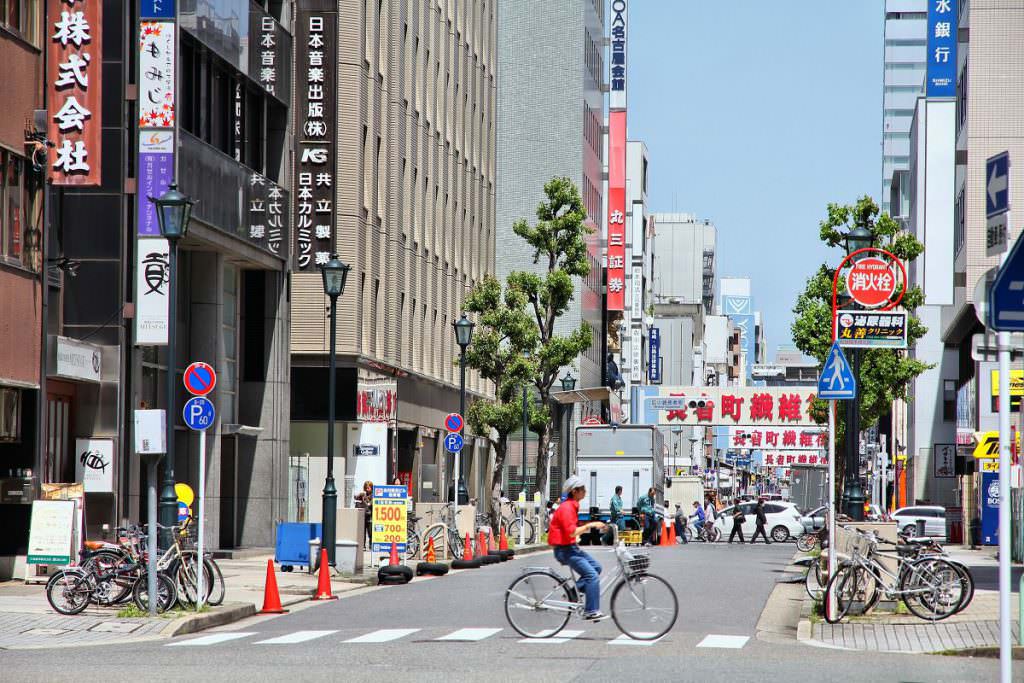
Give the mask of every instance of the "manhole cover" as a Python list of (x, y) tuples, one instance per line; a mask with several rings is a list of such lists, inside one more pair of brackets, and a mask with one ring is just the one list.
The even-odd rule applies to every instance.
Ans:
[(22, 635), (37, 636), (55, 636), (70, 632), (70, 629), (48, 628), (34, 628), (22, 632)]
[(91, 628), (89, 630), (93, 632), (124, 633), (129, 633), (133, 632), (139, 628), (141, 624), (137, 622), (117, 621), (102, 622)]

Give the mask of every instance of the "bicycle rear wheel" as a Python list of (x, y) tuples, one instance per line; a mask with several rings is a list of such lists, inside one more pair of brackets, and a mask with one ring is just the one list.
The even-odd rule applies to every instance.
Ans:
[(458, 531), (455, 529), (446, 527), (447, 535), (446, 533), (449, 551), (454, 559), (462, 559), (464, 555), (464, 539), (460, 537)]
[(420, 538), (418, 532), (413, 528), (407, 528), (406, 554), (410, 559), (414, 558), (418, 555), (420, 548)]
[(520, 528), (523, 527), (523, 536), (525, 544), (530, 544), (534, 542), (534, 527), (531, 521), (522, 517), (516, 517), (509, 522), (508, 527), (508, 536), (518, 542), (520, 537)]
[(660, 638), (672, 628), (678, 618), (678, 600), (674, 590), (668, 582), (659, 576), (651, 574), (641, 574), (621, 580), (613, 591), (610, 606), (611, 615), (615, 623), (624, 634), (636, 640), (654, 640)]
[(797, 548), (802, 552), (809, 552), (817, 545), (817, 535), (805, 533), (797, 539)]
[[(169, 609), (177, 602), (178, 597), (174, 579), (161, 571), (157, 571), (157, 598), (156, 613), (162, 613)], [(143, 574), (136, 582), (133, 592), (134, 601), (139, 610), (148, 611), (149, 606), (148, 583), (147, 575)]]
[(83, 571), (90, 572), (96, 579), (96, 585), (91, 599), (97, 604), (105, 606), (113, 605), (122, 602), (130, 595), (135, 579), (134, 573), (118, 573), (116, 569), (133, 561), (127, 555), (111, 550), (101, 550), (90, 555), (82, 565)]
[(504, 609), (509, 623), (516, 632), (527, 638), (545, 638), (552, 637), (563, 629), (569, 619), (571, 612), (578, 608), (579, 604), (570, 592), (569, 581), (548, 572), (534, 571), (523, 574), (514, 581), (506, 591)]
[(926, 558), (912, 563), (900, 583), (899, 589), (903, 592), (904, 603), (915, 616), (930, 621), (936, 621), (944, 619), (959, 611), (965, 594), (965, 587), (960, 573), (952, 563), (940, 558)]
[(212, 558), (204, 558), (204, 565), (210, 578), (210, 588), (207, 595), (207, 603), (212, 606), (217, 606), (222, 603), (226, 595), (226, 587), (224, 578), (218, 565)]
[(874, 574), (866, 568), (857, 566), (845, 573), (843, 578), (838, 585), (836, 596), (838, 615), (839, 620), (850, 614), (857, 615), (864, 614), (870, 606), (874, 604), (878, 590), (876, 578)]

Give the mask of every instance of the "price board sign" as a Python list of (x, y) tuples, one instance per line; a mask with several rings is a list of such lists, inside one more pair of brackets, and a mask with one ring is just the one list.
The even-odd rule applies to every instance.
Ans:
[(397, 485), (373, 486), (372, 525), (372, 553), (389, 553), (393, 542), (397, 545), (397, 553), (404, 553), (406, 548), (407, 532), (407, 501), (408, 491), (405, 486)]

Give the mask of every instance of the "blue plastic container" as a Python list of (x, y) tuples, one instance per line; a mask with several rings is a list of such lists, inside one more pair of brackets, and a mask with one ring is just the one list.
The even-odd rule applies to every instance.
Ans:
[[(281, 565), (281, 570), (286, 572), (291, 571), (294, 566), (311, 567), (310, 548), (310, 540), (321, 537), (321, 523), (294, 523), (282, 522), (277, 525), (277, 531), (275, 549), (275, 561)], [(311, 564), (316, 564), (314, 559)]]

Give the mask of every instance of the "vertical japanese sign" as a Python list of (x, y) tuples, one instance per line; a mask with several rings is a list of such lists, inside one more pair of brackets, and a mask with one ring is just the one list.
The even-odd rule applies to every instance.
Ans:
[(335, 217), (334, 204), (334, 175), (336, 167), (336, 71), (337, 3), (321, 0), (307, 3), (297, 11), (296, 81), (297, 85), (296, 138), (298, 142), (295, 189), (295, 254), (294, 268), (299, 271), (311, 270), (328, 261), (334, 249)]
[(649, 338), (648, 379), (651, 384), (660, 384), (662, 380), (661, 374), (660, 351), (660, 329), (652, 326), (649, 331)]
[(275, 31), (275, 22), (272, 16), (261, 16), (259, 41), (260, 49), (260, 61), (259, 80), (261, 84), (268, 93), (274, 94), (277, 80), (276, 44)]
[(630, 331), (631, 335), (630, 340), (630, 378), (631, 382), (640, 382), (642, 378), (643, 353), (642, 330), (638, 327), (633, 327)]
[(77, 2), (51, 1), (47, 25), (48, 54), (49, 112), (48, 137), (57, 145), (51, 152), (51, 178), (54, 185), (95, 186), (101, 184), (102, 0), (81, 0)]
[(166, 345), (168, 336), (169, 251), (166, 239), (158, 238), (137, 239), (136, 283), (135, 302), (135, 344), (140, 345)]
[(624, 311), (625, 295), (625, 221), (626, 111), (620, 110), (609, 112), (609, 169), (607, 235), (607, 311)]
[(248, 235), (249, 239), (262, 245), (275, 255), (282, 255), (282, 246), (284, 230), (284, 213), (286, 202), (283, 189), (259, 173), (252, 172), (249, 179), (248, 206)]
[(627, 63), (626, 57), (627, 23), (627, 0), (611, 0), (611, 20), (610, 29), (611, 33), (610, 46), (610, 109), (626, 109), (626, 99)]
[(931, 98), (956, 98), (957, 57), (956, 59), (958, 16), (957, 0), (928, 0), (928, 4), (926, 90), (926, 97)]
[[(167, 241), (160, 236), (155, 207), (148, 199), (163, 194), (176, 177), (176, 42), (175, 3), (171, 0), (146, 0), (141, 3), (138, 36), (138, 146), (136, 212), (135, 316), (134, 320), (135, 340), (136, 345), (166, 345), (168, 338), (169, 251)], [(171, 19), (156, 22), (150, 19)]]

